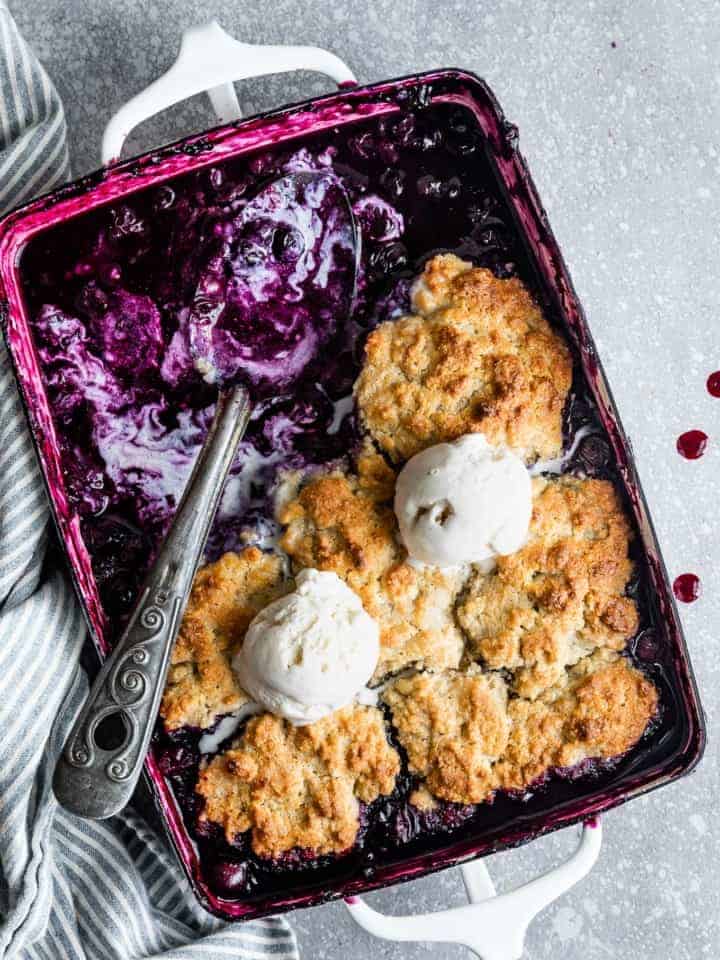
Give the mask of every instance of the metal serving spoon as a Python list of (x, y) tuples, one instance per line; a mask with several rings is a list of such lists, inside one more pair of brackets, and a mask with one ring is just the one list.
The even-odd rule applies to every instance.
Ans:
[(230, 466), (247, 425), (251, 407), (245, 387), (220, 392), (213, 423), (199, 455), (170, 530), (141, 588), (139, 599), (124, 634), (101, 669), (70, 734), (55, 770), (53, 785), (56, 797), (65, 808), (79, 816), (102, 820), (119, 812), (129, 801), (138, 780), (158, 712), (174, 644), (190, 590)]
[[(104, 819), (115, 815), (129, 802), (140, 775), (159, 708), (174, 645), (191, 588), (230, 467), (249, 420), (251, 407), (247, 390), (241, 385), (220, 390), (213, 423), (195, 464), (169, 532), (141, 588), (139, 598), (125, 632), (102, 667), (77, 718), (56, 767), (53, 782), (56, 798), (68, 811), (85, 818)], [(360, 236), (349, 199), (340, 186), (355, 256), (348, 279), (349, 307), (351, 311), (357, 288)], [(293, 184), (300, 189), (308, 186), (312, 172), (299, 172), (274, 181), (255, 197), (261, 207), (266, 191), (284, 191), (291, 197)]]

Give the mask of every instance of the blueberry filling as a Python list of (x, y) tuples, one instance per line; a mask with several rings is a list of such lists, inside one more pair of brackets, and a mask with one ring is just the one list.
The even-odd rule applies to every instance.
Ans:
[[(49, 396), (59, 432), (68, 496), (80, 519), (104, 608), (114, 631), (120, 632), (141, 580), (167, 528), (211, 417), (215, 394), (212, 372), (248, 378), (256, 405), (210, 537), (208, 561), (254, 537), (262, 541), (275, 531), (269, 497), (280, 469), (326, 464), (351, 452), (361, 435), (348, 398), (359, 369), (366, 330), (408, 308), (410, 280), (436, 250), (450, 250), (504, 277), (520, 275), (551, 314), (482, 145), (482, 134), (471, 112), (458, 106), (430, 106), (427, 92), (419, 88), (396, 116), (365, 121), (348, 134), (336, 128), (305, 141), (305, 146), (231, 160), (134, 196), (130, 201), (92, 212), (43, 234), (23, 254), (22, 271)], [(461, 838), (481, 828), (494, 829), (532, 810), (549, 809), (612, 782), (618, 771), (634, 763), (633, 755), (610, 764), (587, 764), (537, 785), (521, 797), (507, 794), (477, 808), (441, 803), (425, 814), (408, 802), (416, 781), (401, 774), (393, 794), (364, 808), (357, 844), (343, 856), (319, 858), (298, 850), (272, 862), (255, 858), (244, 835), (231, 845), (211, 826), (198, 827), (197, 779), (200, 731), (186, 730), (171, 735), (159, 728), (154, 741), (159, 766), (172, 785), (199, 850), (207, 882), (221, 897), (249, 897), (375, 872), (376, 864), (441, 847), (448, 832)], [(616, 463), (579, 375), (565, 415), (566, 448), (581, 428), (591, 428), (575, 449), (568, 469), (591, 476), (616, 477)], [(292, 208), (281, 202), (259, 210), (251, 205), (269, 180), (302, 170), (323, 173), (321, 192)], [(633, 654), (651, 672), (665, 699), (674, 697), (666, 676), (643, 573), (636, 587), (643, 623)], [(334, 188), (340, 182), (348, 193), (363, 237), (356, 309), (350, 316), (339, 276), (346, 275), (351, 252)], [(580, 774), (589, 784), (572, 782)]]

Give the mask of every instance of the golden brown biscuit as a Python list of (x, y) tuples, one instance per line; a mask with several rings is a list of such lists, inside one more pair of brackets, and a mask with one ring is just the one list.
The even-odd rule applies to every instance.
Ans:
[[(408, 563), (406, 552), (398, 540), (395, 516), (391, 507), (377, 498), (378, 482), (376, 469), (370, 471), (371, 483), (361, 468), (360, 477), (337, 472), (314, 477), (280, 510), (279, 520), (287, 528), (280, 543), (298, 568), (309, 567), (335, 572), (359, 595), (367, 612), (379, 623), (381, 634), (381, 650), (376, 679), (411, 664), (439, 669), (459, 665), (464, 641), (454, 619), (454, 602), (463, 580), (463, 574), (430, 567), (416, 568)], [(384, 494), (387, 485), (384, 481), (379, 485)]]
[[(460, 803), (477, 803), (487, 798), (497, 785), (492, 766), (506, 751), (510, 726), (509, 722), (506, 685), (498, 674), (484, 673), (476, 666), (465, 673), (454, 671), (438, 674), (421, 674), (396, 680), (384, 691), (383, 698), (390, 708), (400, 742), (407, 752), (410, 771), (424, 778), (427, 790), (437, 798)], [(420, 791), (414, 799), (427, 809), (427, 798)]]
[(562, 446), (562, 413), (573, 373), (569, 350), (551, 328), (521, 282), (516, 279), (499, 280), (488, 269), (476, 268), (452, 255), (439, 255), (428, 262), (413, 295), (414, 314), (380, 324), (367, 338), (365, 363), (354, 389), (363, 424), (381, 447), (396, 461), (407, 459), (425, 447), (481, 431), (491, 444), (508, 446), (528, 461), (557, 456)]
[(283, 565), (280, 556), (266, 553), (252, 545), (239, 554), (227, 553), (217, 561), (200, 569), (197, 574), (173, 654), (160, 712), (169, 730), (185, 726), (205, 728), (218, 716), (236, 709), (249, 700), (238, 684), (229, 662), (240, 647), (249, 623), (263, 607), (288, 589), (283, 582)]
[(399, 757), (387, 740), (381, 711), (373, 707), (349, 706), (309, 726), (297, 727), (267, 713), (249, 720), (245, 731), (231, 749), (213, 759), (200, 774), (197, 791), (206, 800), (202, 818), (221, 824), (230, 843), (241, 832), (251, 830), (252, 849), (261, 857), (275, 857), (296, 847), (314, 851), (317, 855), (343, 852), (354, 844), (359, 825), (359, 801), (367, 803), (392, 791), (400, 766)]
[(410, 771), (423, 778), (410, 800), (422, 809), (432, 809), (432, 798), (466, 804), (482, 802), (498, 789), (523, 790), (554, 768), (571, 767), (586, 759), (608, 759), (622, 754), (636, 744), (657, 712), (658, 696), (652, 682), (620, 655), (603, 649), (586, 658), (562, 674), (560, 681), (536, 700), (508, 697), (506, 687), (499, 674), (482, 672), (478, 667), (439, 674), (420, 674), (392, 682), (382, 696), (390, 708), (400, 742), (407, 752)]
[(653, 684), (625, 658), (606, 650), (599, 650), (566, 672), (559, 684), (547, 691), (538, 700), (512, 699), (508, 711), (512, 728), (505, 757), (494, 767), (498, 786), (505, 789), (523, 789), (553, 768), (571, 767), (588, 758), (607, 759), (623, 754), (638, 741), (657, 712), (658, 694)]
[(638, 627), (636, 604), (623, 594), (634, 569), (627, 553), (631, 532), (616, 491), (609, 481), (567, 477), (535, 480), (533, 512), (527, 545), (515, 554), (498, 558), (496, 570), (490, 575), (475, 573), (458, 608), (458, 619), (469, 640), (469, 651), (492, 669), (506, 668), (514, 672), (514, 692), (532, 698), (561, 679), (564, 669), (599, 647), (620, 651)]
[(390, 466), (385, 458), (377, 449), (369, 438), (365, 437), (362, 442), (360, 451), (355, 460), (355, 469), (359, 488), (370, 497), (378, 502), (390, 503), (394, 499), (396, 476), (395, 470)]

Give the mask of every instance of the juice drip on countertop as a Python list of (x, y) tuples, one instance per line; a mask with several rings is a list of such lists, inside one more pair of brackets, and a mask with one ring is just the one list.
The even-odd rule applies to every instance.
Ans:
[[(678, 453), (686, 459), (694, 460), (701, 458), (707, 449), (708, 436), (702, 430), (694, 429), (681, 434), (677, 439), (676, 446)], [(673, 591), (677, 600), (684, 603), (691, 603), (699, 598), (702, 591), (701, 582), (698, 576), (692, 573), (686, 573), (678, 576), (673, 583)], [(715, 397), (720, 397), (720, 371), (716, 371), (709, 375), (706, 384), (708, 392)]]
[(679, 454), (685, 458), (693, 460), (701, 457), (705, 452), (707, 445), (708, 437), (703, 431), (694, 429), (686, 432), (679, 436), (676, 443), (676, 447)]
[(693, 602), (699, 598), (701, 594), (701, 583), (699, 577), (691, 572), (679, 575), (674, 581), (673, 586), (673, 591), (676, 598), (683, 603), (688, 603)]
[(720, 398), (720, 369), (710, 374), (706, 382), (707, 389), (711, 396), (718, 398)]

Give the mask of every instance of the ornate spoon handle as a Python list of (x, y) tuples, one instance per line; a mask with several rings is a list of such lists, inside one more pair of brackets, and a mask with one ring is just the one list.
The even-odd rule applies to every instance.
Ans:
[(100, 670), (88, 698), (78, 716), (55, 770), (53, 791), (61, 804), (75, 815), (102, 820), (119, 812), (129, 801), (139, 777), (159, 707), (173, 646), (195, 573), (230, 466), (249, 419), (250, 409), (248, 394), (242, 387), (220, 394), (213, 423), (199, 455), (170, 530), (142, 586), (139, 599), (124, 634)]

